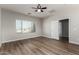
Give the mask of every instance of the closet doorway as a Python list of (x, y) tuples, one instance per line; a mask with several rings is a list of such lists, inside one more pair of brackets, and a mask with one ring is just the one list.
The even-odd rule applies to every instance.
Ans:
[(60, 30), (58, 31), (60, 32), (59, 36), (59, 40), (65, 42), (69, 42), (69, 19), (62, 19), (64, 20), (60, 20), (59, 23)]

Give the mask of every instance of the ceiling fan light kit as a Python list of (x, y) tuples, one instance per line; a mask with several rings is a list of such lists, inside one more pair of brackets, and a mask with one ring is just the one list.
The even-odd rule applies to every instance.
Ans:
[(41, 12), (41, 10), (39, 9), (37, 9), (37, 12)]

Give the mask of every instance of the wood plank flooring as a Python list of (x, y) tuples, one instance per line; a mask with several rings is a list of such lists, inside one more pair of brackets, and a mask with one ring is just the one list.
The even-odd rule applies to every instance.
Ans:
[(43, 37), (36, 37), (38, 38), (34, 38), (22, 40), (8, 43), (3, 44), (1, 48), (0, 49), (0, 54), (3, 55), (78, 55), (79, 53), (79, 46), (78, 45), (70, 44), (66, 42), (59, 41), (47, 38)]

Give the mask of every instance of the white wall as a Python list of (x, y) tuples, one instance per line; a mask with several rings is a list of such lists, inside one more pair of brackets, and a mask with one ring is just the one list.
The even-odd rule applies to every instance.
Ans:
[[(41, 25), (40, 19), (35, 18), (33, 17), (29, 17), (19, 13), (8, 10), (2, 9), (1, 11), (2, 15), (1, 13), (2, 19), (1, 17), (2, 21), (0, 22), (2, 22), (1, 26), (2, 24), (2, 37), (3, 37), (2, 41), (3, 43), (6, 42), (18, 40), (23, 39), (31, 38), (41, 36), (41, 27), (40, 23)], [(23, 20), (27, 20), (35, 22), (36, 30), (37, 31), (33, 33), (21, 34), (16, 34), (16, 20), (18, 19)]]
[(79, 44), (79, 8), (77, 12), (76, 10), (75, 13), (73, 10), (73, 12), (69, 14), (70, 20), (70, 22), (69, 27), (70, 25), (69, 30), (70, 28), (69, 32), (70, 34), (69, 35), (70, 37), (69, 42), (72, 43)]
[[(52, 32), (53, 33), (54, 31), (50, 30), (51, 26), (50, 24), (51, 24), (51, 21), (56, 20), (57, 21), (58, 20), (66, 19), (69, 18), (69, 41), (70, 43), (79, 44), (79, 5), (69, 5), (65, 7), (58, 12), (56, 12), (56, 14), (54, 14), (54, 16), (51, 16), (49, 18), (46, 18), (46, 19), (45, 18), (43, 22), (45, 23), (43, 25), (44, 28), (43, 28), (43, 31), (44, 33), (43, 36), (47, 36), (51, 38), (50, 36), (51, 36), (50, 33)], [(54, 37), (51, 37), (54, 38)], [(56, 30), (55, 31), (56, 31)]]
[(44, 37), (46, 37), (50, 38), (51, 33), (50, 35), (50, 29), (51, 31), (50, 27), (51, 23), (50, 25), (50, 20), (46, 19), (44, 19), (43, 21), (43, 25), (42, 29), (43, 27), (43, 32), (42, 32)]
[(0, 9), (0, 47), (1, 45), (2, 36), (1, 27), (1, 7)]
[(50, 31), (51, 35), (51, 38), (59, 40), (59, 31), (58, 33), (59, 29), (59, 26), (58, 28), (59, 22), (54, 20), (53, 21), (52, 20), (50, 24), (52, 25), (50, 25), (51, 29), (50, 27), (51, 31), (50, 29), (51, 33)]
[(53, 38), (58, 40), (59, 39), (58, 34), (58, 21), (52, 19), (55, 19), (52, 17), (53, 18), (50, 17), (43, 20), (43, 35), (44, 37)]
[[(44, 32), (43, 36), (56, 39), (59, 40), (59, 25), (58, 27), (59, 23), (58, 20), (61, 20), (67, 18), (67, 17), (63, 15), (63, 17), (61, 13), (62, 12), (58, 12), (54, 14), (54, 15), (44, 19), (43, 22), (43, 34)], [(53, 25), (54, 26), (54, 30), (51, 29), (53, 29)], [(54, 21), (54, 24), (53, 23)], [(55, 26), (56, 26), (56, 27), (55, 28)]]

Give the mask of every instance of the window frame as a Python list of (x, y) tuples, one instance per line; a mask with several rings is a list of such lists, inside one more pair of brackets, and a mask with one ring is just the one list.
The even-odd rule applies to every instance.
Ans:
[[(27, 33), (35, 33), (36, 32), (36, 25), (35, 25), (35, 22), (32, 21), (29, 21), (29, 20), (20, 20), (21, 21), (21, 32), (17, 32), (17, 29), (16, 29), (16, 32), (17, 34), (27, 34)], [(33, 30), (34, 29), (34, 31), (31, 31), (31, 32), (26, 32), (26, 33), (24, 33), (22, 30), (23, 30), (23, 21), (28, 21), (33, 23), (33, 26), (32, 27), (34, 26)], [(16, 21), (20, 19), (17, 19)], [(16, 28), (17, 28), (17, 27)]]

